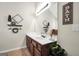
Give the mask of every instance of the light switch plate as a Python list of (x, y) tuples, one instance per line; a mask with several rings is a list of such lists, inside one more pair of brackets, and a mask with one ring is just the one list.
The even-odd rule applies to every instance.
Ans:
[(79, 24), (73, 24), (72, 27), (72, 31), (79, 32)]

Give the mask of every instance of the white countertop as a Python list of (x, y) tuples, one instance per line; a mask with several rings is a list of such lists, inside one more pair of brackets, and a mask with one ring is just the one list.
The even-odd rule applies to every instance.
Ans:
[(36, 41), (43, 45), (54, 42), (53, 38), (51, 41), (50, 36), (46, 35), (46, 38), (41, 37), (41, 35), (34, 32), (30, 32), (32, 33), (27, 33), (27, 35)]

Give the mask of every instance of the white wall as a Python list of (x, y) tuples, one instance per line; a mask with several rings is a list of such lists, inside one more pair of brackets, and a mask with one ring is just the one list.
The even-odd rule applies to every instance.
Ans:
[[(43, 24), (42, 23), (44, 19), (45, 21), (45, 19), (49, 21), (51, 24), (50, 28), (57, 28), (57, 3), (52, 4), (50, 8), (40, 15), (39, 16), (35, 16), (35, 12), (36, 6), (38, 3), (22, 3), (18, 2), (20, 3), (16, 2), (18, 3), (0, 3), (0, 52), (2, 52), (3, 50), (3, 52), (7, 51), (11, 49), (12, 50), (16, 48), (22, 47), (26, 46), (25, 36), (27, 32), (34, 32), (41, 33), (42, 32), (42, 28)], [(13, 16), (17, 14), (20, 14), (23, 18), (24, 20), (20, 23), (23, 25), (22, 30), (18, 30), (20, 31), (16, 34), (12, 33), (12, 31), (8, 29), (10, 27), (7, 26), (8, 22), (8, 15), (11, 14)], [(56, 24), (54, 27), (54, 22)]]
[[(62, 2), (58, 4), (58, 24), (59, 22), (58, 31), (58, 41), (61, 46), (65, 49), (66, 49), (66, 50), (69, 56), (70, 55), (79, 55), (79, 45), (78, 47), (79, 43), (79, 32), (74, 32), (72, 29), (72, 24), (68, 25), (62, 25), (62, 11), (63, 13), (62, 9), (63, 5), (67, 3), (68, 2), (64, 3), (66, 2)], [(79, 24), (79, 3), (74, 3), (73, 6), (73, 24)]]
[[(35, 3), (19, 3), (21, 2), (17, 3), (2, 3), (1, 1), (0, 6), (0, 51), (3, 51), (16, 48), (21, 47), (27, 46), (25, 44), (25, 37), (26, 33), (35, 30), (33, 28), (29, 28), (31, 27), (31, 24), (33, 20), (33, 14), (35, 10)], [(8, 29), (10, 27), (7, 26), (8, 22), (8, 15), (11, 14), (13, 16), (17, 14), (20, 14), (24, 20), (20, 23), (23, 25), (22, 30), (18, 30), (20, 31), (16, 34), (12, 33), (12, 31)]]

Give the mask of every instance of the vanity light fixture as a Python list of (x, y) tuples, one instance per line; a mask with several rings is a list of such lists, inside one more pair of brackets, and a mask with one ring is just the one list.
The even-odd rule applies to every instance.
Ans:
[(49, 2), (44, 2), (42, 3), (37, 7), (36, 12), (36, 16), (40, 15), (42, 13), (48, 9), (50, 7), (51, 3)]

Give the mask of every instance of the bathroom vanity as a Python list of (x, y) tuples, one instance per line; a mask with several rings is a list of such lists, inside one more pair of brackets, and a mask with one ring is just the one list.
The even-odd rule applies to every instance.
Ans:
[(49, 54), (49, 45), (53, 42), (55, 41), (50, 40), (47, 38), (40, 37), (42, 36), (35, 33), (27, 33), (26, 38), (26, 43), (27, 47), (32, 55), (35, 56), (48, 56)]

